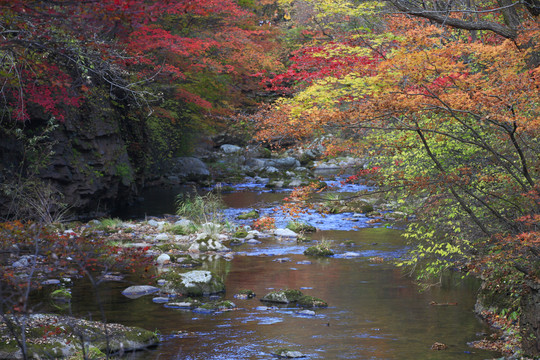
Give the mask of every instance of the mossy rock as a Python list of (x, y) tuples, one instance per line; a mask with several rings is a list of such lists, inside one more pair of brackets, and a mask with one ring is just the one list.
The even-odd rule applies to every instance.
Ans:
[(373, 205), (370, 203), (366, 201), (362, 200), (355, 200), (347, 202), (347, 206), (350, 212), (355, 212), (359, 213), (366, 214), (370, 213), (374, 211)]
[(195, 270), (185, 273), (179, 273), (171, 271), (164, 275), (164, 279), (168, 282), (165, 286), (165, 290), (186, 296), (192, 296), (196, 297), (207, 296), (224, 292), (225, 288), (224, 282), (216, 275), (209, 271), (201, 270)]
[(334, 252), (330, 249), (324, 246), (319, 245), (315, 245), (308, 248), (304, 251), (304, 255), (308, 256), (319, 257), (324, 257), (333, 256)]
[(234, 297), (238, 299), (251, 299), (255, 297), (256, 295), (254, 291), (248, 289), (244, 289), (244, 290), (239, 291)]
[(287, 304), (296, 302), (304, 295), (301, 291), (293, 289), (286, 289), (284, 290), (274, 291), (267, 294), (260, 300), (266, 302), (278, 303)]
[(271, 158), (272, 156), (272, 152), (271, 150), (267, 148), (262, 147), (259, 149), (260, 157), (263, 158)]
[(328, 304), (324, 301), (318, 298), (312, 296), (304, 295), (297, 300), (297, 305), (302, 307), (309, 308), (319, 308), (328, 307)]
[(214, 301), (206, 303), (198, 307), (200, 308), (208, 310), (220, 311), (233, 309), (237, 306), (232, 302), (228, 300), (222, 300), (220, 301)]
[(236, 231), (233, 236), (237, 238), (241, 238), (242, 239), (248, 236), (248, 232), (244, 229), (242, 229), (237, 231)]
[(72, 294), (71, 293), (68, 289), (63, 288), (53, 291), (50, 295), (51, 299), (55, 300), (56, 301), (68, 301), (72, 298)]
[(314, 232), (317, 230), (316, 227), (309, 224), (297, 221), (291, 221), (287, 224), (286, 228), (287, 228), (297, 233), (304, 232)]
[(260, 216), (258, 211), (254, 209), (253, 210), (241, 214), (236, 217), (240, 220), (255, 219), (256, 219)]
[[(82, 359), (82, 347), (79, 336), (84, 335), (87, 359), (102, 359), (104, 354), (108, 353), (112, 355), (131, 351), (140, 350), (157, 345), (160, 341), (156, 333), (136, 327), (129, 327), (118, 324), (104, 324), (100, 322), (84, 320), (72, 317), (49, 314), (35, 314), (28, 316), (26, 337), (27, 357), (34, 359), (58, 359), (62, 358), (77, 359)], [(22, 357), (15, 340), (5, 327), (0, 327), (0, 353), (0, 359), (18, 359)], [(20, 319), (11, 318), (14, 324), (18, 323)]]
[(202, 266), (203, 262), (201, 260), (197, 259), (194, 258), (189, 255), (180, 255), (182, 256), (177, 256), (175, 261), (181, 265), (183, 267), (190, 267), (188, 268)]

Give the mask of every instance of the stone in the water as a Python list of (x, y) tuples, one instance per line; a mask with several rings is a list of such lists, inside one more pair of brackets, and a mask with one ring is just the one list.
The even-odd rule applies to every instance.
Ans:
[(168, 274), (169, 280), (165, 287), (165, 288), (171, 292), (178, 293), (188, 296), (207, 296), (217, 294), (225, 291), (225, 286), (221, 278), (209, 271), (199, 270), (194, 270), (189, 272), (180, 274), (174, 273)]
[(234, 295), (234, 298), (238, 299), (242, 299), (242, 300), (254, 298), (256, 296), (255, 292), (251, 290), (245, 289)]
[(302, 292), (298, 290), (290, 289), (274, 291), (265, 295), (261, 300), (262, 301), (268, 302), (288, 304), (296, 301), (303, 296)]
[(315, 308), (328, 307), (328, 305), (325, 301), (318, 298), (312, 296), (304, 295), (297, 300), (297, 305), (302, 307), (311, 308)]
[(298, 351), (294, 351), (286, 349), (282, 349), (275, 351), (273, 354), (279, 357), (284, 358), (301, 358), (305, 357), (305, 355)]
[(312, 264), (312, 262), (308, 260), (303, 260), (305, 261), (299, 261), (295, 264), (304, 265), (308, 265)]
[(285, 262), (289, 262), (292, 260), (289, 258), (278, 258), (272, 261), (276, 262), (280, 262), (281, 263)]
[(142, 296), (151, 294), (156, 292), (159, 291), (159, 288), (153, 286), (145, 285), (134, 285), (136, 286), (131, 286), (122, 291), (122, 295), (123, 295), (129, 298), (134, 299), (138, 298)]

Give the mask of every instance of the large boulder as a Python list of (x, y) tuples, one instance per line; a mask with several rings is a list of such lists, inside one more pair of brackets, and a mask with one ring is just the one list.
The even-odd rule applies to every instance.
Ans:
[(174, 161), (171, 171), (171, 173), (175, 175), (184, 180), (191, 180), (196, 181), (208, 178), (210, 176), (210, 172), (204, 162), (198, 158), (194, 157), (177, 157)]

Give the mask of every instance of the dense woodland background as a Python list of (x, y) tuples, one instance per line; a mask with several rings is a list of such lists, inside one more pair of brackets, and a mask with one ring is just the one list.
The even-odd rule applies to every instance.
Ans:
[(539, 92), (540, 88), (539, 0), (384, 1), (328, 0), (149, 1), (135, 0), (74, 1), (70, 0), (0, 0), (0, 190), (3, 217), (53, 222), (66, 208), (89, 217), (110, 212), (118, 203), (131, 200), (143, 186), (157, 180), (173, 158), (190, 153), (213, 134), (234, 133), (238, 143), (254, 138), (279, 146), (280, 142), (299, 146), (324, 137), (328, 157), (350, 154), (370, 159), (370, 165), (348, 181), (377, 181), (379, 190), (395, 200), (396, 209), (415, 216), (405, 235), (416, 245), (409, 259), (401, 263), (427, 283), (447, 269), (457, 267), (481, 276), (485, 283), (481, 296), (487, 305), (494, 305), (509, 322), (520, 319), (525, 353), (538, 356), (540, 252), (539, 248), (540, 190)]

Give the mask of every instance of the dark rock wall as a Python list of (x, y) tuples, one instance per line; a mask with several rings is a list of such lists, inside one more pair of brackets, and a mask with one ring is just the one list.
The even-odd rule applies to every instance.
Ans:
[[(50, 134), (48, 140), (54, 144), (52, 148), (53, 152), (47, 162), (47, 166), (43, 167), (38, 176), (46, 183), (50, 183), (62, 196), (60, 202), (68, 205), (70, 214), (75, 218), (88, 218), (107, 215), (111, 211), (133, 198), (137, 192), (135, 171), (127, 151), (126, 134), (121, 128), (122, 114), (105, 102), (101, 102), (99, 109), (96, 105), (83, 107), (63, 122)], [(0, 181), (13, 181), (23, 158), (24, 145), (7, 131), (2, 131), (3, 135), (0, 139)], [(36, 119), (20, 127), (30, 133), (31, 126), (38, 134), (44, 125), (44, 120)], [(0, 205), (4, 205), (4, 213), (9, 199), (0, 199)], [(1, 213), (3, 218), (11, 214)]]
[(54, 181), (64, 196), (64, 201), (72, 206), (77, 213), (85, 213), (89, 216), (102, 215), (118, 206), (117, 202), (128, 201), (129, 197), (136, 189), (134, 185), (135, 175), (126, 150), (126, 145), (121, 133), (118, 121), (113, 118), (105, 118), (101, 117), (88, 122), (81, 118), (69, 119), (59, 127), (53, 135), (56, 143), (51, 164), (42, 174), (42, 179)]

